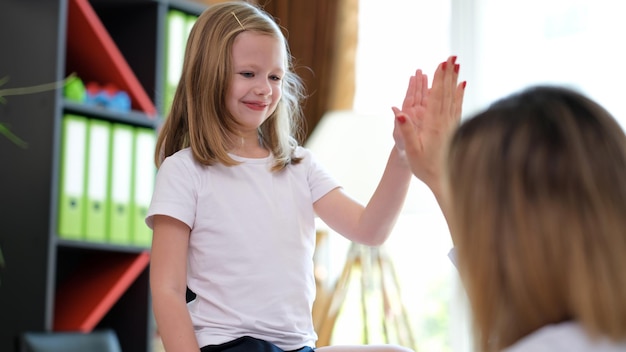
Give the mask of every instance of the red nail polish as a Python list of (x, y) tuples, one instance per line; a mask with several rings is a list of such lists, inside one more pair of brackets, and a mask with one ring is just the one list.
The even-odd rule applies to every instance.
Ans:
[(462, 88), (465, 89), (467, 83), (468, 82), (464, 81), (462, 83)]
[(459, 64), (455, 64), (454, 67), (455, 74), (456, 73), (458, 73), (460, 68), (460, 65)]
[(447, 62), (443, 62), (442, 65), (442, 70), (446, 71), (444, 70), (446, 70)]
[(457, 57), (458, 56), (452, 56), (452, 63), (456, 63)]
[(403, 124), (407, 121), (406, 120), (405, 116), (401, 115), (400, 115), (396, 117), (397, 121), (401, 124)]

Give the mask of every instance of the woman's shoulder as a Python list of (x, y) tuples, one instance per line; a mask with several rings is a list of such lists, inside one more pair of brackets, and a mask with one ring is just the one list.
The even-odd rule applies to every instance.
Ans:
[(523, 338), (513, 345), (504, 350), (503, 352), (567, 352), (611, 352), (626, 351), (626, 341), (616, 342), (600, 337), (595, 338), (589, 335), (579, 323), (575, 322), (564, 322), (558, 324), (548, 325), (537, 330)]

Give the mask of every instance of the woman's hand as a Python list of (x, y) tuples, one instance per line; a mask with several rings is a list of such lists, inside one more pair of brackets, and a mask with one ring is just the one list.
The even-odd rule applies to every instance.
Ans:
[(428, 90), (428, 78), (419, 70), (411, 77), (401, 111), (397, 107), (392, 108), (396, 118), (394, 133), (397, 148), (404, 152), (413, 174), (435, 191), (434, 187), (438, 187), (442, 173), (445, 151), (452, 133), (459, 123), (461, 116), (465, 82), (458, 84), (459, 66), (456, 62), (456, 56), (450, 56), (447, 61), (440, 64), (435, 71), (432, 87)]

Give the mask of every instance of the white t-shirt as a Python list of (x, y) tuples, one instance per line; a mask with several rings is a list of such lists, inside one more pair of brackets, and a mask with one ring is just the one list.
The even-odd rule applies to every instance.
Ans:
[(534, 332), (520, 340), (502, 352), (626, 352), (626, 340), (620, 343), (611, 341), (605, 338), (593, 339), (585, 332), (581, 325), (575, 322), (566, 322), (558, 324), (550, 325), (542, 328)]
[(312, 321), (311, 310), (315, 295), (313, 257), (315, 246), (315, 218), (313, 203), (339, 185), (316, 161), (307, 149), (299, 147), (295, 154), (304, 158), (299, 164), (288, 166), (280, 172), (270, 172), (273, 158), (248, 159), (230, 155), (242, 164), (230, 167), (222, 165), (204, 166), (195, 161), (190, 149), (184, 149), (165, 159), (158, 171), (153, 197), (146, 219), (148, 226), (152, 227), (152, 217), (157, 214), (167, 215), (186, 223), (191, 229), (188, 257), (187, 284), (198, 296), (188, 306), (199, 345), (220, 344), (246, 335), (266, 340), (286, 350), (315, 345), (317, 338)]

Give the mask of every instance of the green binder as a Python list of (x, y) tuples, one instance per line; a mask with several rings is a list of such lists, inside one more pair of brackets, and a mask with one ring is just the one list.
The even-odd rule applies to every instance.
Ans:
[(132, 167), (133, 151), (133, 138), (134, 134), (132, 126), (118, 123), (113, 123), (111, 132), (109, 180), (108, 199), (109, 203), (108, 214), (109, 219), (108, 226), (108, 242), (127, 245), (131, 243), (131, 189), (133, 166)]
[(145, 222), (145, 218), (150, 204), (155, 181), (156, 169), (154, 162), (154, 154), (156, 139), (156, 135), (155, 131), (151, 129), (139, 127), (135, 129), (134, 164), (133, 194), (132, 223), (133, 243), (140, 246), (148, 246), (151, 244), (152, 232)]
[(75, 115), (67, 114), (63, 116), (62, 125), (60, 164), (60, 178), (59, 193), (58, 216), (58, 226), (57, 228), (59, 237), (69, 239), (83, 239), (83, 225), (85, 209), (84, 184), (85, 180), (85, 155), (87, 124), (87, 118)]
[(182, 68), (187, 38), (187, 16), (184, 12), (177, 10), (169, 10), (167, 16), (166, 28), (165, 59), (165, 76), (163, 102), (162, 112), (163, 116), (167, 116), (169, 112), (176, 88), (180, 79)]
[(101, 242), (105, 242), (107, 238), (108, 190), (108, 183), (111, 124), (105, 121), (91, 118), (88, 122), (87, 138), (86, 204), (85, 218), (84, 225), (84, 232), (86, 240)]

